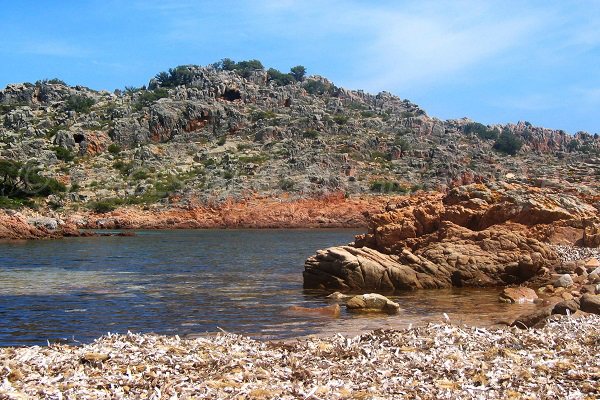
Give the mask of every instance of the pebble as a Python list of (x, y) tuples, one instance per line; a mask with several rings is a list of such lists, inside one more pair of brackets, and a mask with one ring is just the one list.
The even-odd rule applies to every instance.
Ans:
[(561, 245), (555, 245), (551, 247), (559, 254), (561, 261), (566, 262), (573, 261), (584, 260), (591, 261), (588, 259), (593, 258), (600, 259), (600, 248), (591, 248), (577, 247)]

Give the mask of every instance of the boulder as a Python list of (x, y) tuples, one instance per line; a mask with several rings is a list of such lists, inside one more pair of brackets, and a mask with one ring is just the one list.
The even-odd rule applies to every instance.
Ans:
[(390, 300), (386, 297), (382, 295), (374, 293), (370, 293), (352, 297), (347, 303), (346, 305), (348, 309), (353, 311), (376, 312), (384, 312), (392, 314), (397, 313), (400, 309), (400, 305)]
[[(369, 290), (398, 290), (460, 286), (489, 286), (519, 284), (556, 269), (561, 263), (558, 254), (548, 243), (555, 239), (571, 244), (581, 240), (586, 221), (596, 218), (596, 209), (575, 197), (519, 184), (498, 183), (494, 184), (473, 184), (453, 189), (445, 196), (438, 194), (413, 196), (394, 205), (389, 203), (385, 212), (370, 217), (369, 233), (357, 236), (353, 245), (334, 247), (320, 251), (305, 261), (304, 284), (306, 288)], [(557, 283), (563, 287), (574, 285), (571, 277), (564, 277)], [(568, 272), (577, 267), (575, 262)]]
[(512, 287), (508, 288), (505, 288), (500, 295), (498, 299), (502, 302), (511, 303), (533, 303), (538, 297), (534, 290), (526, 287)]
[(553, 282), (553, 286), (557, 288), (566, 288), (572, 286), (574, 283), (572, 277), (568, 274), (564, 274), (559, 277)]
[(584, 294), (580, 300), (580, 309), (585, 312), (597, 314), (600, 314), (600, 295)]
[(600, 268), (600, 261), (596, 258), (591, 258), (585, 261), (584, 267), (588, 270), (586, 271), (589, 272), (593, 271), (598, 268)]
[(534, 327), (539, 327), (545, 324), (546, 321), (549, 316), (552, 315), (553, 306), (550, 306), (539, 309), (523, 314), (516, 318), (514, 322), (510, 325), (520, 328), (524, 329)]
[(578, 309), (579, 311), (579, 304), (574, 300), (566, 300), (561, 302), (560, 302), (555, 305), (552, 310), (552, 314), (570, 315), (574, 314)]

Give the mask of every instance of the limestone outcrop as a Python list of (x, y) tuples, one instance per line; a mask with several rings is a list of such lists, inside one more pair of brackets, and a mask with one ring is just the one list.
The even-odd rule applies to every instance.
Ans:
[(582, 245), (589, 226), (599, 223), (596, 208), (574, 195), (563, 193), (550, 189), (536, 188), (524, 185), (500, 183), (483, 185), (475, 184), (456, 188), (445, 194), (425, 194), (409, 197), (393, 205), (388, 205), (388, 211), (371, 217), (369, 233), (357, 236), (353, 245), (334, 247), (319, 252), (305, 261), (304, 284), (306, 288), (324, 288), (340, 290), (370, 290), (383, 291), (460, 286), (489, 286), (521, 283), (555, 268), (561, 261), (551, 244)]

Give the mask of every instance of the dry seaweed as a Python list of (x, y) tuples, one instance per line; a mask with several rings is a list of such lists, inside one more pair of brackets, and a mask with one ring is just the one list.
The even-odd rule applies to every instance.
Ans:
[(378, 330), (352, 338), (338, 334), (327, 338), (310, 338), (292, 342), (261, 342), (246, 337), (224, 333), (216, 336), (191, 339), (141, 334), (107, 335), (90, 344), (77, 347), (58, 345), (0, 349), (0, 399), (42, 398), (47, 399), (187, 399), (195, 398), (238, 399), (252, 398), (371, 399), (407, 398), (424, 399), (541, 399), (545, 398), (590, 399), (600, 398), (600, 359), (596, 353), (600, 345), (599, 315), (577, 318), (563, 317), (538, 330), (486, 329), (441, 323), (403, 330)]

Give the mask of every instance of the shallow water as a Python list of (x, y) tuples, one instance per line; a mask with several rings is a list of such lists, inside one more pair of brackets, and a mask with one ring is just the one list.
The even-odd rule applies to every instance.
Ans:
[(45, 344), (49, 341), (87, 342), (107, 332), (153, 332), (163, 334), (193, 335), (222, 330), (263, 338), (278, 339), (343, 331), (350, 333), (383, 327), (401, 327), (428, 321), (440, 321), (445, 313), (454, 321), (487, 325), (504, 316), (511, 316), (533, 306), (527, 305), (505, 305), (497, 302), (497, 290), (461, 290), (423, 291), (400, 293), (393, 297), (402, 304), (403, 311), (395, 316), (353, 315), (343, 312), (339, 319), (321, 318), (287, 312), (290, 305), (316, 307), (331, 304), (323, 292), (302, 290), (303, 261), (318, 249), (350, 242), (356, 232), (348, 230), (180, 230), (176, 231), (140, 231), (136, 237), (73, 238), (60, 240), (0, 243), (0, 346)]

